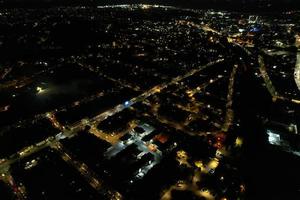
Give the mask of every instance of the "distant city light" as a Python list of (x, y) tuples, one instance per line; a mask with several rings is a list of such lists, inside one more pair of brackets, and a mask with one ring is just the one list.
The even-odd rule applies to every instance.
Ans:
[(142, 7), (142, 9), (147, 9), (151, 8), (151, 5), (149, 5), (143, 4)]

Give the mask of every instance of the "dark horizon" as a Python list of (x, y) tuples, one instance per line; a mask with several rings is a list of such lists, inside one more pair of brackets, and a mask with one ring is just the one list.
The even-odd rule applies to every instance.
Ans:
[(56, 0), (2, 0), (0, 3), (3, 7), (35, 7), (70, 6), (96, 6), (107, 5), (130, 4), (154, 4), (174, 6), (187, 8), (206, 9), (234, 10), (241, 11), (252, 11), (256, 12), (267, 11), (277, 11), (296, 10), (300, 9), (299, 3), (295, 0), (187, 0), (189, 1), (183, 0), (172, 1), (170, 0), (163, 1), (155, 0), (117, 0), (113, 2), (106, 0), (99, 1), (95, 0)]

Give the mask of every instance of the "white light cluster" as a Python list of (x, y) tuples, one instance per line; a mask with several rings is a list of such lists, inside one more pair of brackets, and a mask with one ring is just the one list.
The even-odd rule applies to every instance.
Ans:
[(268, 138), (269, 143), (273, 145), (279, 145), (281, 144), (280, 135), (273, 132), (271, 130), (267, 130)]

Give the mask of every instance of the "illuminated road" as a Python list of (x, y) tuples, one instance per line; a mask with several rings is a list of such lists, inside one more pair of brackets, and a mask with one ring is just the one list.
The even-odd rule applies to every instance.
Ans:
[(225, 120), (222, 129), (223, 132), (227, 132), (232, 124), (234, 115), (234, 113), (232, 109), (233, 101), (234, 87), (235, 79), (238, 67), (238, 65), (234, 65), (231, 73), (228, 87), (227, 102), (226, 107), (226, 111)]
[(100, 139), (106, 141), (112, 145), (113, 145), (117, 144), (120, 140), (120, 138), (124, 136), (126, 134), (131, 130), (135, 128), (137, 125), (135, 120), (129, 122), (128, 127), (126, 130), (119, 131), (118, 133), (114, 133), (108, 134), (98, 129), (96, 125), (92, 126), (88, 132), (94, 135)]
[[(294, 74), (294, 78), (298, 88), (300, 91), (300, 50), (298, 47), (298, 51), (296, 56), (296, 60)], [(291, 52), (287, 51), (268, 50), (264, 50), (262, 51), (268, 55), (272, 56), (277, 55), (275, 56), (286, 55), (291, 54)], [(263, 59), (260, 55), (261, 58), (258, 58), (261, 60), (259, 60), (261, 68), (265, 68), (264, 66)]]
[[(104, 112), (92, 118), (86, 118), (68, 126), (61, 125), (56, 118), (56, 113), (63, 110), (67, 112), (71, 108), (104, 96), (101, 92), (79, 100), (69, 105), (65, 105), (47, 113), (36, 115), (35, 118), (47, 118), (52, 124), (52, 126), (62, 131), (55, 136), (46, 139), (23, 149), (11, 156), (6, 160), (0, 161), (0, 174), (3, 173), (5, 178), (9, 178), (10, 174), (10, 165), (45, 148), (50, 147), (57, 150), (64, 161), (78, 170), (85, 179), (97, 190), (112, 193), (113, 190), (103, 187), (103, 183), (91, 169), (84, 163), (73, 158), (72, 155), (67, 153), (59, 141), (66, 138), (75, 136), (79, 131), (84, 130), (87, 126), (92, 128), (88, 132), (95, 135), (100, 139), (105, 140), (105, 133), (97, 130), (97, 125), (109, 117), (114, 115), (138, 103), (143, 102), (152, 96), (159, 93), (173, 85), (176, 85), (185, 79), (201, 71), (218, 63), (222, 63), (225, 59), (219, 59), (197, 68), (181, 76), (176, 77), (165, 83), (156, 86), (147, 91), (143, 91), (138, 87), (124, 81), (109, 77), (103, 74), (98, 74), (102, 77), (119, 84), (120, 86), (129, 88), (139, 93), (140, 95), (127, 100)], [(129, 140), (120, 142), (119, 137), (107, 136), (106, 141), (110, 142), (113, 146), (106, 151), (105, 156), (110, 159), (128, 146), (133, 143), (137, 145), (139, 150), (143, 153), (150, 153), (154, 156), (154, 160), (152, 160), (135, 172), (135, 178), (141, 178), (154, 166), (159, 163), (162, 156), (162, 152), (154, 146), (150, 146), (150, 142), (143, 142), (142, 137), (151, 133), (154, 129), (154, 127), (144, 127), (145, 132), (141, 134), (137, 134), (131, 129), (128, 133), (132, 135)], [(216, 126), (227, 132), (232, 122), (233, 117), (232, 104), (233, 88), (237, 66), (235, 66), (230, 76), (230, 79), (227, 98), (224, 98), (224, 103), (227, 99), (226, 110), (226, 115), (223, 126)], [(198, 191), (196, 184), (200, 179), (200, 171), (195, 171), (192, 183), (186, 183), (184, 187), (189, 187), (201, 197), (205, 197), (209, 199), (213, 199), (212, 195), (207, 191)], [(184, 127), (188, 125), (188, 120), (196, 119), (199, 112), (199, 105), (195, 101), (193, 106), (185, 107), (180, 107), (180, 109), (193, 113), (184, 123)], [(19, 88), (31, 83), (33, 76), (26, 80), (26, 76), (21, 82), (8, 82), (0, 88), (0, 90), (12, 87)], [(215, 32), (214, 37), (224, 35), (207, 26), (201, 26), (188, 21), (188, 25), (195, 26), (206, 32)], [(190, 92), (191, 98), (202, 88), (198, 87)], [(167, 121), (167, 124), (179, 129), (183, 127), (175, 123), (173, 124)], [(203, 86), (204, 87), (218, 80), (219, 76), (215, 80), (212, 79)], [(116, 199), (122, 196), (118, 193), (114, 192)], [(142, 9), (148, 9), (149, 6), (143, 4)], [(46, 89), (38, 88), (38, 94)], [(193, 133), (183, 129), (184, 132), (193, 135)], [(164, 124), (165, 118), (158, 119)], [(300, 83), (300, 70), (299, 68), (298, 77)], [(82, 65), (76, 61), (80, 67), (87, 67)], [(87, 66), (94, 70), (94, 66)], [(146, 126), (146, 124), (141, 124), (138, 126)], [(13, 189), (14, 184), (11, 185)], [(207, 133), (203, 133), (205, 136)], [(177, 186), (180, 188), (183, 186)]]
[(295, 81), (299, 90), (300, 90), (300, 53), (299, 48), (297, 54), (297, 58), (296, 62), (294, 75)]
[(26, 76), (22, 77), (19, 79), (12, 80), (4, 82), (5, 83), (0, 84), (0, 90), (4, 90), (14, 88), (16, 89), (21, 88), (33, 82), (33, 79), (46, 72), (49, 71), (53, 70), (59, 66), (55, 66), (55, 67), (48, 68), (47, 70), (43, 70), (35, 73), (30, 76)]
[(272, 96), (275, 101), (278, 97), (278, 94), (274, 86), (273, 85), (271, 80), (268, 74), (265, 66), (264, 59), (262, 55), (259, 55), (258, 57), (259, 69), (263, 79), (266, 84), (266, 86), (269, 92)]
[[(10, 165), (43, 149), (47, 147), (55, 147), (58, 142), (62, 139), (68, 137), (72, 137), (82, 130), (87, 126), (94, 127), (102, 121), (112, 116), (137, 103), (142, 102), (152, 95), (159, 93), (170, 86), (174, 85), (187, 78), (203, 70), (216, 64), (224, 62), (225, 59), (219, 59), (204, 65), (200, 66), (196, 68), (181, 76), (176, 77), (172, 79), (168, 82), (158, 85), (145, 92), (114, 107), (92, 118), (88, 119), (84, 119), (73, 124), (67, 127), (62, 126), (56, 119), (55, 115), (58, 111), (67, 109), (65, 107), (56, 109), (55, 111), (51, 111), (47, 113), (36, 115), (34, 119), (46, 117), (52, 122), (53, 126), (61, 130), (61, 132), (54, 137), (50, 137), (38, 143), (25, 148), (21, 150), (17, 153), (13, 155), (8, 159), (0, 163), (0, 172), (5, 174), (9, 174)], [(154, 155), (154, 161), (148, 165), (143, 167), (140, 171), (136, 172), (137, 179), (142, 174), (146, 174), (155, 164), (159, 162), (161, 156), (159, 154), (162, 152), (158, 151)], [(84, 171), (91, 171), (89, 170), (85, 170), (81, 172), (88, 180), (93, 185), (99, 190), (100, 190), (102, 183), (98, 182), (99, 180), (93, 178), (88, 174)], [(61, 152), (62, 157), (65, 161), (74, 166), (79, 170), (86, 169), (86, 166), (80, 166), (69, 157), (65, 152)], [(74, 103), (71, 107), (78, 106), (82, 103), (90, 101), (103, 95), (104, 94), (100, 93), (88, 98), (85, 98), (79, 101)], [(127, 146), (117, 143), (117, 148), (114, 149), (114, 155)], [(142, 146), (142, 142), (139, 138), (138, 140), (140, 144), (139, 147), (146, 151), (147, 146), (143, 145)], [(135, 88), (131, 85), (127, 85), (125, 86), (137, 91), (141, 88)], [(117, 82), (117, 80), (109, 79), (112, 81)], [(213, 31), (211, 30), (205, 30), (206, 31)]]
[[(288, 101), (292, 103), (299, 104), (300, 104), (300, 100), (298, 99), (289, 99), (279, 94), (275, 88), (267, 72), (266, 67), (264, 61), (264, 59), (262, 55), (259, 55), (258, 58), (259, 67), (260, 73), (262, 77), (269, 92), (273, 98), (273, 101), (279, 100)], [(294, 74), (297, 85), (299, 88), (299, 84), (298, 86), (300, 79), (300, 72), (297, 70), (300, 70), (299, 67), (299, 58), (298, 56), (300, 56), (298, 52), (297, 56), (297, 63), (295, 69), (295, 74)]]
[(104, 154), (105, 157), (109, 159), (115, 156), (133, 143), (137, 145), (137, 147), (141, 152), (142, 156), (148, 153), (150, 153), (154, 156), (154, 160), (145, 165), (139, 169), (134, 173), (134, 178), (129, 182), (133, 183), (135, 180), (140, 179), (145, 175), (156, 165), (159, 163), (162, 157), (162, 153), (157, 147), (155, 151), (150, 151), (149, 147), (150, 143), (147, 143), (142, 140), (143, 138), (151, 133), (155, 130), (154, 127), (151, 126), (147, 124), (143, 123), (144, 124), (140, 124), (137, 126), (143, 128), (144, 132), (142, 133), (137, 133), (133, 130), (130, 130), (128, 134), (132, 135), (131, 136), (128, 140), (124, 141), (120, 141), (120, 142), (110, 147)]
[(90, 185), (92, 187), (96, 190), (100, 192), (104, 190), (105, 191), (109, 191), (107, 194), (109, 195), (109, 199), (117, 200), (122, 199), (122, 196), (118, 192), (111, 189), (111, 188), (106, 187), (102, 180), (99, 180), (99, 179), (95, 173), (91, 170), (90, 170), (86, 164), (79, 161), (73, 159), (71, 155), (67, 153), (66, 152), (60, 142), (56, 142), (53, 146), (60, 154), (61, 158), (67, 163), (75, 168), (85, 179)]
[[(71, 137), (75, 135), (81, 130), (82, 130), (88, 125), (92, 126), (97, 124), (109, 117), (114, 115), (131, 106), (139, 102), (143, 101), (147, 98), (157, 93), (159, 93), (164, 89), (172, 85), (176, 84), (184, 79), (189, 77), (207, 68), (216, 64), (224, 61), (224, 59), (219, 59), (209, 63), (192, 70), (184, 75), (173, 78), (170, 82), (158, 85), (147, 91), (138, 96), (131, 99), (122, 104), (117, 105), (113, 108), (102, 113), (90, 119), (84, 119), (66, 128), (60, 133), (54, 137), (50, 137), (38, 143), (25, 148), (21, 150), (17, 153), (11, 156), (10, 159), (5, 160), (0, 163), (0, 173), (7, 173), (9, 169), (10, 165), (43, 149), (47, 147), (52, 146), (58, 141), (67, 137)], [(54, 119), (53, 122), (56, 126), (60, 126)]]
[(142, 127), (145, 132), (141, 134), (137, 133), (133, 130), (130, 130), (128, 134), (132, 135), (131, 136), (127, 141), (121, 141), (107, 149), (107, 151), (103, 154), (109, 159), (116, 155), (130, 145), (134, 143), (138, 143), (139, 140), (140, 142), (142, 138), (154, 131), (154, 128), (151, 126), (147, 124), (141, 124), (137, 126), (140, 127)]
[[(185, 126), (187, 126), (190, 122), (199, 118), (203, 119), (208, 116), (201, 114), (200, 116), (199, 114), (199, 110), (203, 105), (196, 102), (193, 96), (194, 95), (208, 86), (224, 78), (223, 76), (221, 77), (217, 76), (217, 77), (211, 79), (207, 82), (200, 85), (194, 89), (187, 90), (186, 92), (189, 96), (191, 99), (192, 106), (188, 105), (192, 107), (186, 107), (178, 104), (174, 104), (174, 106), (178, 107), (179, 109), (184, 110), (191, 113), (190, 117), (186, 118), (185, 122), (181, 123), (173, 122), (169, 120), (165, 117), (158, 114), (158, 112), (160, 105), (158, 102), (154, 103), (151, 103), (147, 101), (143, 101), (144, 104), (150, 107), (151, 107), (152, 112), (145, 115), (150, 114), (150, 115), (161, 123), (173, 128), (184, 132), (192, 136), (196, 136), (194, 135), (200, 136), (207, 135), (207, 132), (197, 132), (188, 130)], [(180, 89), (184, 89), (184, 85), (178, 85), (177, 89), (180, 90)], [(175, 96), (179, 94), (173, 93), (171, 93)]]
[(120, 104), (109, 110), (105, 111), (105, 112), (98, 115), (93, 118), (80, 121), (76, 123), (71, 126), (70, 127), (71, 132), (78, 132), (78, 131), (83, 129), (86, 125), (90, 125), (91, 126), (100, 122), (106, 119), (110, 116), (112, 116), (135, 104), (143, 101), (147, 98), (153, 95), (158, 93), (172, 85), (176, 84), (184, 79), (193, 75), (201, 71), (206, 68), (222, 62), (225, 60), (223, 59), (218, 59), (218, 60), (211, 62), (196, 69), (194, 69), (184, 75), (173, 78), (170, 82), (161, 84), (154, 87), (138, 96), (131, 99), (127, 101), (122, 104)]
[[(34, 145), (32, 145), (21, 150), (16, 154), (11, 156), (10, 159), (4, 161), (0, 163), (0, 172), (7, 174), (9, 174), (10, 165), (16, 162), (41, 150), (42, 149), (50, 146), (55, 148), (60, 140), (68, 137), (72, 137), (82, 130), (87, 126), (95, 127), (102, 121), (106, 119), (110, 116), (112, 116), (137, 103), (142, 102), (152, 95), (159, 93), (170, 86), (174, 85), (183, 80), (203, 70), (216, 64), (224, 62), (225, 59), (219, 59), (204, 65), (197, 67), (199, 68), (194, 69), (183, 75), (174, 78), (170, 81), (166, 83), (160, 84), (141, 94), (133, 98), (128, 100), (121, 104), (117, 105), (113, 108), (106, 111), (92, 118), (88, 119), (84, 119), (73, 124), (67, 127), (62, 126), (56, 119), (55, 116), (56, 112), (62, 110), (66, 109), (65, 107), (44, 114), (40, 114), (34, 117), (39, 118), (46, 117), (52, 122), (53, 126), (63, 131), (54, 137), (50, 137)], [(93, 186), (99, 190), (101, 189), (102, 182), (95, 178), (90, 173), (92, 172), (84, 165), (80, 165), (75, 161), (68, 155), (63, 151), (61, 153), (63, 159), (68, 163), (78, 169), (87, 180)], [(159, 150), (154, 153), (150, 152), (154, 155), (154, 161), (145, 166), (136, 172), (136, 178), (142, 177), (145, 174), (156, 164), (160, 161), (161, 156), (161, 152)], [(115, 155), (126, 147), (127, 145), (117, 143), (112, 150), (107, 152), (107, 154), (111, 154), (110, 157)], [(79, 106), (82, 102), (87, 102), (96, 98), (103, 96), (104, 94), (100, 93), (88, 98), (84, 98), (78, 102), (74, 102), (74, 106)], [(140, 138), (135, 142), (139, 143), (139, 148), (144, 151), (149, 151), (145, 145)], [(137, 91), (141, 88), (134, 88), (130, 84), (125, 86)], [(58, 148), (59, 151), (64, 149)], [(113, 80), (111, 81), (117, 82), (117, 80)], [(213, 31), (211, 30), (205, 30), (206, 31)], [(109, 189), (110, 193), (112, 191)]]
[(218, 59), (218, 60), (211, 62), (196, 69), (194, 69), (184, 75), (173, 78), (170, 82), (158, 85), (136, 97), (132, 98), (133, 99), (126, 101), (128, 102), (125, 106), (125, 103), (117, 105), (113, 108), (102, 113), (90, 119), (84, 119), (70, 126), (62, 132), (57, 134), (56, 138), (50, 137), (34, 145), (25, 148), (20, 151), (11, 159), (5, 161), (0, 164), (0, 169), (7, 169), (7, 165), (10, 165), (18, 160), (28, 156), (35, 152), (36, 152), (51, 145), (53, 141), (58, 141), (66, 137), (71, 137), (79, 131), (84, 129), (86, 125), (91, 125), (97, 124), (111, 116), (122, 111), (123, 110), (139, 102), (143, 101), (147, 98), (155, 94), (160, 92), (164, 89), (181, 81), (186, 78), (191, 76), (197, 73), (206, 68), (222, 62), (225, 60), (223, 59)]

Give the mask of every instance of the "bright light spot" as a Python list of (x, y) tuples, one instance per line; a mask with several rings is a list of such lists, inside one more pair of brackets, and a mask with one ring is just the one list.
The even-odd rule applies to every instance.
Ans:
[(208, 163), (208, 167), (211, 169), (216, 169), (218, 167), (219, 163), (218, 159), (214, 159), (212, 160)]
[(37, 87), (36, 89), (38, 93), (39, 94), (43, 93), (45, 90), (42, 88), (41, 87)]
[(181, 151), (177, 151), (177, 157), (182, 158), (187, 158), (188, 156), (187, 157), (187, 152), (183, 151), (185, 150), (179, 150)]
[(149, 144), (148, 149), (152, 152), (156, 152), (157, 150), (157, 146), (153, 144)]
[(142, 7), (142, 9), (148, 9), (152, 7), (149, 5), (143, 4)]
[(246, 188), (245, 189), (245, 185), (241, 184), (240, 186), (240, 190), (241, 192), (245, 192)]
[(189, 165), (188, 161), (187, 163), (188, 157), (187, 152), (184, 151), (184, 150), (181, 150), (177, 151), (176, 161), (177, 160), (181, 166), (183, 164)]
[(267, 133), (269, 137), (268, 138), (269, 143), (273, 145), (280, 145), (280, 135), (272, 132), (271, 130), (267, 130)]
[(207, 199), (213, 199), (213, 197), (210, 191), (206, 189), (204, 190), (203, 190), (200, 192), (201, 196), (205, 197)]
[(235, 141), (235, 146), (237, 147), (241, 147), (243, 143), (243, 139), (239, 137), (237, 137)]
[(217, 151), (216, 149), (216, 156), (217, 158), (221, 158), (223, 156), (222, 152), (218, 149)]
[(124, 105), (127, 106), (129, 106), (130, 102), (129, 101), (125, 101)]
[(201, 170), (205, 167), (204, 166), (202, 161), (195, 161), (195, 163), (194, 163), (196, 167), (200, 168)]

